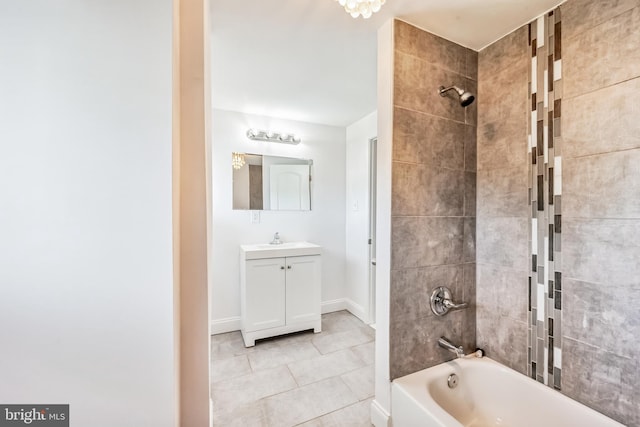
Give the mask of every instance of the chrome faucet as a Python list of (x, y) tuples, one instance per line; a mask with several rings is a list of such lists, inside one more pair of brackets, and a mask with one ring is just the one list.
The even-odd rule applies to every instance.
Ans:
[(456, 354), (457, 358), (461, 358), (465, 356), (463, 347), (461, 346), (456, 346), (449, 341), (444, 337), (442, 337), (438, 339), (438, 345), (443, 348), (455, 354)]
[(269, 243), (273, 245), (278, 245), (283, 243), (281, 239), (280, 240), (279, 232), (275, 232), (273, 240)]

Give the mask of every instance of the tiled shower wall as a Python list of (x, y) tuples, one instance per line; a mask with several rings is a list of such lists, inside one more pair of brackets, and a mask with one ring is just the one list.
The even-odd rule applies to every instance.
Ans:
[[(475, 349), (475, 278), (476, 103), (466, 108), (461, 107), (454, 93), (442, 98), (437, 91), (440, 86), (458, 85), (475, 93), (477, 89), (477, 53), (400, 21), (395, 21), (392, 192), (392, 244), (390, 304), (390, 373), (392, 379), (451, 359), (453, 355), (437, 346), (437, 338), (444, 336), (469, 351)], [(456, 300), (470, 302), (470, 308), (439, 317), (432, 314), (429, 304), (430, 293), (438, 286), (448, 286)]]
[[(570, 0), (560, 6), (562, 29), (562, 98), (560, 127), (553, 130), (562, 138), (553, 155), (561, 157), (561, 258), (557, 259), (561, 277), (561, 336), (562, 357), (553, 362), (562, 368), (561, 392), (629, 426), (640, 426), (640, 222), (640, 30), (640, 0)], [(477, 328), (478, 346), (485, 348), (490, 356), (526, 374), (527, 370), (528, 333), (527, 328), (529, 252), (529, 219), (527, 167), (531, 159), (527, 144), (527, 79), (532, 50), (528, 43), (528, 29), (527, 25), (479, 52), (478, 175), (477, 261)]]

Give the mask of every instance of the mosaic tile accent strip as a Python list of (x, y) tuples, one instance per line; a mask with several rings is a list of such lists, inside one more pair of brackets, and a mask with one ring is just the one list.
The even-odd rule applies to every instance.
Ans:
[(529, 328), (528, 373), (534, 379), (556, 389), (561, 390), (562, 358), (561, 325), (562, 305), (561, 230), (562, 164), (561, 149), (562, 145), (561, 124), (562, 98), (561, 13), (559, 7), (529, 24), (529, 47), (531, 54), (531, 67), (529, 71), (529, 100), (530, 110), (528, 128), (528, 147), (530, 158), (530, 210), (531, 214), (530, 231), (531, 240), (530, 251), (531, 267), (529, 279)]

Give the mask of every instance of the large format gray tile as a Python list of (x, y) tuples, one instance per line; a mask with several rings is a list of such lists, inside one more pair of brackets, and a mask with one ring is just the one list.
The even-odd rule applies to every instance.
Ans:
[(326, 354), (373, 341), (376, 332), (368, 326), (363, 326), (351, 330), (327, 334), (320, 334), (315, 336), (312, 340), (313, 344), (321, 354)]
[(565, 159), (563, 165), (563, 184), (562, 213), (565, 218), (631, 218), (640, 219), (640, 188), (640, 149), (570, 159)]
[(213, 426), (218, 427), (267, 427), (269, 426), (263, 401), (256, 401), (236, 406), (228, 412), (216, 410), (215, 402), (214, 401), (213, 422)]
[(341, 377), (347, 385), (355, 394), (360, 401), (374, 396), (375, 382), (375, 368), (373, 365), (369, 365), (348, 373), (342, 375)]
[(477, 204), (477, 216), (504, 217), (527, 217), (530, 213), (530, 208), (528, 203), (529, 175), (528, 167), (524, 164), (520, 166), (512, 168), (490, 169), (478, 171), (477, 186), (478, 201)]
[(562, 4), (561, 8), (562, 16), (562, 32), (563, 38), (567, 40), (581, 33), (592, 30), (595, 27), (635, 7), (640, 6), (640, 0), (572, 0)]
[(493, 311), (501, 316), (506, 317), (522, 322), (527, 322), (528, 318), (528, 273), (525, 271), (518, 271), (499, 266), (484, 264), (477, 264), (476, 304), (478, 310)]
[(284, 392), (296, 388), (297, 384), (286, 366), (282, 366), (277, 368), (255, 372), (248, 375), (213, 383), (211, 389), (214, 413), (224, 414), (228, 414), (249, 403), (256, 402), (262, 398)]
[(562, 392), (572, 398), (626, 425), (633, 426), (640, 426), (640, 408), (637, 404), (637, 397), (640, 392), (640, 366), (637, 357), (628, 358), (613, 354), (597, 347), (592, 346), (564, 337), (563, 341)]
[(211, 363), (211, 370), (210, 372), (211, 382), (215, 382), (245, 375), (251, 373), (251, 368), (248, 359), (246, 355), (241, 355), (223, 359), (216, 360)]
[(478, 80), (481, 82), (494, 77), (514, 63), (525, 61), (527, 60), (529, 51), (528, 44), (528, 27), (525, 25), (507, 35), (481, 50), (478, 54)]
[(425, 61), (435, 64), (440, 67), (445, 68), (457, 74), (467, 74), (467, 48), (423, 30), (405, 22), (396, 20), (394, 24), (395, 49), (402, 52), (419, 58)]
[(429, 266), (447, 264), (454, 264), (462, 262), (462, 252), (464, 232), (463, 219), (458, 217), (397, 217), (392, 219), (392, 268), (394, 269)]
[(463, 171), (435, 167), (426, 165), (394, 162), (392, 170), (392, 215), (399, 216), (463, 216), (464, 191), (465, 185)]
[(640, 285), (624, 285), (602, 284), (598, 285), (569, 279), (565, 279), (562, 284), (563, 296), (563, 335), (585, 343), (604, 348), (613, 353), (631, 358), (637, 357), (640, 350), (638, 339), (640, 335), (640, 318), (637, 314), (640, 306)]
[(218, 360), (241, 355), (247, 354), (255, 350), (253, 347), (247, 348), (245, 347), (240, 331), (214, 335), (211, 338), (211, 356), (212, 360)]
[(640, 277), (640, 220), (577, 219), (568, 218), (563, 220), (562, 230), (563, 238), (563, 277), (576, 279), (592, 283), (604, 284), (608, 286), (629, 285), (640, 285)]
[(331, 377), (337, 376), (354, 371), (364, 366), (364, 362), (352, 352), (347, 349), (308, 359), (303, 360), (288, 364), (289, 369), (297, 383), (301, 386), (322, 380)]
[(527, 113), (524, 109), (519, 112), (514, 110), (510, 112), (506, 120), (494, 122), (486, 122), (480, 121), (478, 127), (477, 158), (477, 170), (521, 167), (527, 164), (530, 158), (527, 152), (528, 148), (527, 127)]
[(640, 79), (637, 78), (569, 99), (563, 99), (562, 118), (563, 148), (563, 154), (565, 158), (612, 152), (640, 147), (640, 122), (637, 118), (640, 110), (640, 96), (629, 96), (640, 92)]
[(356, 317), (345, 310), (340, 310), (342, 311), (333, 312), (322, 315), (322, 334), (348, 331), (362, 326), (365, 324)]
[(301, 360), (315, 357), (319, 355), (318, 350), (311, 344), (311, 335), (302, 336), (297, 340), (279, 338), (273, 341), (264, 343), (258, 343), (255, 350), (248, 355), (251, 366), (254, 371), (268, 369)]
[(371, 421), (370, 410), (372, 399), (368, 399), (363, 401), (362, 401), (338, 410), (311, 421), (300, 425), (299, 427), (372, 427)]
[(357, 397), (340, 378), (334, 377), (302, 387), (265, 399), (264, 403), (270, 427), (283, 427), (294, 426), (358, 402)]
[(530, 263), (529, 258), (528, 228), (530, 220), (527, 218), (502, 218), (482, 217), (480, 216), (476, 218), (476, 232), (477, 238), (476, 251), (477, 263), (499, 265), (520, 271), (528, 271)]
[(564, 98), (569, 98), (640, 76), (640, 32), (636, 30), (640, 25), (640, 8), (633, 8), (591, 29), (567, 40), (563, 40), (563, 82)]
[(477, 346), (485, 351), (487, 356), (523, 374), (527, 375), (528, 324), (525, 322), (517, 321), (494, 313), (493, 309), (487, 309), (483, 307), (478, 307), (476, 312), (477, 314)]
[(376, 342), (372, 341), (367, 343), (358, 345), (351, 348), (350, 349), (353, 353), (359, 357), (366, 365), (374, 365), (375, 361), (375, 343)]
[(511, 64), (486, 80), (480, 80), (479, 89), (479, 98), (481, 95), (482, 107), (478, 112), (478, 124), (483, 125), (489, 123), (493, 123), (518, 120), (518, 122), (522, 119), (521, 114), (527, 111), (528, 105), (528, 80), (527, 75), (529, 63), (526, 59), (520, 60)]
[(471, 140), (475, 141), (475, 132), (473, 127), (465, 124), (456, 122), (417, 111), (410, 110), (395, 106), (394, 110), (393, 160), (396, 161), (425, 164), (445, 168), (460, 169), (464, 167), (466, 142)]

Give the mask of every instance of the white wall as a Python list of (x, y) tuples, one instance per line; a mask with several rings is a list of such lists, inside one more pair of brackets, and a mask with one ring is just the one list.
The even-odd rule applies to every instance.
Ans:
[(0, 403), (70, 403), (72, 426), (174, 426), (174, 405), (171, 158), (172, 140), (172, 2), (168, 0), (61, 0), (1, 1), (0, 6), (0, 341)]
[[(323, 246), (323, 281), (322, 298), (325, 310), (344, 308), (345, 282), (345, 128), (271, 118), (213, 109), (212, 117), (213, 141), (213, 201), (212, 205), (213, 237), (213, 250), (211, 254), (211, 276), (212, 334), (239, 329), (240, 304), (239, 297), (239, 248), (240, 244), (269, 243), (277, 230), (284, 241), (306, 240)], [(313, 159), (312, 172), (311, 211), (292, 212), (278, 211), (261, 211), (259, 224), (251, 224), (251, 211), (232, 210), (232, 176), (231, 155), (233, 151), (260, 154)], [(292, 145), (251, 141), (246, 136), (246, 131), (250, 128), (294, 133), (303, 139), (300, 145)]]
[(347, 291), (346, 295), (349, 300), (350, 310), (364, 321), (369, 322), (369, 247), (368, 243), (369, 235), (369, 209), (370, 205), (369, 188), (369, 140), (377, 135), (377, 113), (373, 112), (347, 127), (346, 134), (346, 161), (347, 165), (346, 176), (347, 201), (346, 206), (346, 279)]

